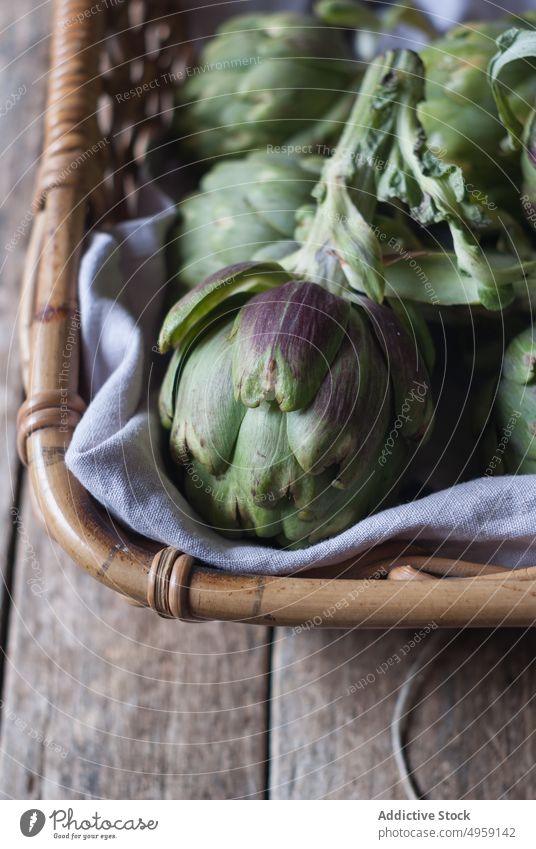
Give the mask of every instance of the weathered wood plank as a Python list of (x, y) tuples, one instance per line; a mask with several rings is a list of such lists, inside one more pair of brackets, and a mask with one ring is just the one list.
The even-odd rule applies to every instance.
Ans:
[(450, 635), (451, 639), (436, 659), (415, 695), (408, 731), (409, 760), (419, 786), (429, 798), (533, 799), (536, 791), (536, 635), (534, 631), (509, 630), (464, 632)]
[(266, 697), (268, 690), (268, 629), (212, 623), (188, 624), (164, 620), (147, 610), (134, 608), (72, 565), (42, 531), (35, 528), (26, 497), (22, 515), (4, 697), (4, 717), (1, 741), (0, 796), (19, 798), (260, 798), (265, 791), (266, 723)]
[[(19, 300), (23, 260), (31, 225), (31, 205), (37, 161), (42, 147), (42, 131), (40, 123), (32, 123), (43, 111), (45, 100), (45, 82), (39, 75), (46, 66), (50, 9), (46, 2), (36, 7), (30, 0), (21, 0), (17, 3), (5, 3), (0, 6), (0, 122), (2, 142), (0, 149), (0, 373), (2, 380), (2, 392), (0, 396), (0, 419), (3, 423), (0, 456), (0, 540), (0, 647), (4, 646), (10, 601), (9, 592), (12, 576), (12, 564), (16, 534), (14, 524), (20, 488), (20, 469), (16, 453), (15, 424), (17, 409), (23, 398), (16, 338), (16, 318)], [(0, 688), (2, 675), (0, 655)]]
[(532, 632), (510, 631), (434, 632), (407, 652), (405, 648), (417, 632), (353, 633), (311, 631), (295, 635), (288, 630), (277, 639), (274, 652), (270, 790), (271, 798), (405, 798), (392, 755), (390, 725), (398, 691), (426, 643), (433, 639), (432, 659), (415, 694), (416, 706), (411, 712), (408, 730), (409, 762), (421, 791), (431, 799), (486, 798), (534, 799), (535, 788), (536, 722), (533, 709), (536, 690), (535, 636)]
[[(405, 798), (397, 780), (396, 768), (391, 751), (389, 726), (396, 693), (411, 662), (411, 653), (401, 654), (405, 645), (415, 632), (409, 631), (378, 632), (374, 631), (353, 632), (288, 629), (280, 633), (274, 645), (273, 679), (272, 688), (273, 700), (270, 745), (272, 760), (270, 774), (270, 798), (310, 799), (315, 798)], [(390, 658), (392, 663), (387, 672), (379, 671), (381, 664), (389, 663)]]

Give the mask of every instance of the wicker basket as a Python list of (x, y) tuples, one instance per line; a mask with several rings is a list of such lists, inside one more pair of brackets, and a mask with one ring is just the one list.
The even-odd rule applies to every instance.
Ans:
[[(24, 277), (20, 332), (26, 400), (18, 416), (19, 453), (28, 466), (36, 506), (44, 518), (49, 533), (82, 568), (136, 605), (151, 607), (162, 616), (187, 620), (232, 620), (256, 624), (343, 627), (419, 626), (428, 623), (449, 626), (532, 625), (536, 618), (536, 568), (507, 573), (498, 567), (445, 560), (402, 543), (385, 545), (348, 562), (286, 578), (229, 575), (204, 566), (186, 554), (139, 537), (117, 525), (69, 473), (64, 463), (65, 449), (86, 405), (79, 394), (79, 323), (77, 317), (77, 271), (85, 234), (90, 227), (128, 216), (127, 198), (136, 178), (136, 164), (148, 140), (169, 113), (170, 92), (161, 86), (149, 96), (119, 101), (112, 95), (155, 78), (173, 79), (172, 70), (188, 59), (183, 17), (173, 0), (140, 0), (136, 3), (107, 0), (88, 10), (87, 0), (55, 0), (51, 71), (49, 81), (44, 150), (34, 205), (35, 218)], [(405, 580), (368, 580), (386, 573)], [(67, 368), (62, 353), (69, 347)], [(103, 134), (114, 141), (102, 145)]]

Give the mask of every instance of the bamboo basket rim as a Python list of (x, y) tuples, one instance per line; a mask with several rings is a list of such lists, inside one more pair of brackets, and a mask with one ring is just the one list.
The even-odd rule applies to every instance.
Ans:
[[(50, 534), (80, 567), (137, 606), (149, 607), (164, 617), (190, 621), (227, 620), (266, 625), (286, 625), (301, 629), (321, 627), (402, 627), (427, 625), (465, 627), (502, 626), (532, 626), (536, 619), (536, 567), (515, 571), (437, 557), (403, 541), (392, 541), (344, 563), (290, 577), (244, 576), (213, 570), (184, 552), (141, 538), (117, 525), (67, 470), (63, 456), (86, 405), (79, 394), (79, 342), (77, 275), (89, 208), (104, 216), (107, 202), (99, 157), (93, 156), (71, 174), (73, 161), (98, 142), (99, 132), (95, 118), (100, 93), (99, 47), (104, 42), (103, 19), (107, 12), (85, 17), (86, 0), (54, 0), (51, 63), (45, 119), (45, 144), (36, 188), (35, 215), (23, 278), (19, 335), (26, 400), (19, 411), (17, 439), (20, 456), (28, 467), (34, 500)], [(60, 369), (68, 338), (72, 347), (65, 376)]]

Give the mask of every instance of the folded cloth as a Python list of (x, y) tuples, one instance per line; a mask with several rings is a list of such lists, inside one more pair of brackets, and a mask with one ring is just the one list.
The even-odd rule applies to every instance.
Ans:
[(94, 233), (81, 263), (79, 283), (84, 391), (90, 404), (75, 432), (66, 456), (67, 465), (85, 488), (116, 518), (138, 533), (186, 552), (211, 565), (236, 573), (289, 574), (310, 566), (343, 561), (371, 546), (395, 537), (440, 548), (444, 554), (512, 567), (536, 563), (536, 476), (480, 478), (373, 515), (338, 536), (303, 550), (287, 551), (252, 542), (227, 540), (214, 532), (197, 516), (177, 489), (158, 418), (157, 395), (162, 375), (162, 358), (154, 350), (168, 292), (162, 247), (174, 211), (168, 208), (156, 214), (116, 226), (109, 232)]

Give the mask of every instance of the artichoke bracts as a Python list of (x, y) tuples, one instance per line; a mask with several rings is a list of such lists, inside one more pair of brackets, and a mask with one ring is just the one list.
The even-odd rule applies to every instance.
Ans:
[(509, 345), (505, 353), (501, 375), (497, 389), (495, 404), (495, 421), (497, 433), (497, 443), (500, 447), (505, 470), (511, 474), (527, 473), (536, 474), (536, 335), (532, 326), (516, 337)]
[(193, 69), (181, 91), (176, 125), (186, 144), (200, 158), (243, 152), (284, 143), (295, 137), (303, 145), (338, 135), (337, 128), (346, 116), (350, 105), (347, 92), (354, 89), (358, 71), (342, 34), (310, 16), (281, 12), (277, 13), (243, 15), (230, 18), (202, 50), (198, 68)]
[(318, 180), (322, 163), (319, 157), (302, 157), (279, 154), (254, 153), (246, 157), (217, 163), (201, 180), (199, 191), (185, 199), (179, 206), (179, 220), (171, 236), (170, 257), (172, 273), (178, 273), (180, 282), (193, 285), (225, 266), (251, 259), (278, 259), (297, 250), (294, 238), (296, 211), (311, 200), (311, 193)]
[(160, 396), (161, 419), (171, 433), (171, 454), (182, 470), (182, 485), (189, 500), (207, 522), (224, 532), (271, 538), (284, 545), (306, 545), (336, 533), (392, 500), (403, 473), (430, 427), (432, 412), (428, 372), (420, 348), (427, 333), (407, 306), (397, 303), (383, 305), (381, 250), (370, 224), (376, 208), (374, 185), (378, 158), (390, 142), (394, 118), (406, 77), (407, 55), (390, 52), (370, 66), (335, 155), (327, 160), (315, 192), (318, 206), (309, 224), (304, 246), (283, 264), (251, 262), (224, 269), (199, 285), (174, 306), (164, 322), (159, 342), (161, 351), (174, 350)]
[(305, 546), (339, 532), (392, 500), (405, 468), (428, 429), (432, 411), (427, 371), (417, 344), (392, 309), (356, 295), (352, 303), (313, 282), (294, 279), (278, 265), (251, 263), (225, 269), (189, 293), (169, 312), (160, 337), (160, 350), (175, 349), (161, 393), (160, 406), (162, 421), (171, 431), (170, 443), (173, 459), (182, 467), (184, 494), (202, 517), (220, 532), (274, 538), (281, 545)]
[[(480, 197), (502, 205), (505, 195), (512, 192), (511, 178), (517, 172), (517, 159), (503, 149), (504, 131), (487, 78), (488, 65), (497, 51), (496, 40), (507, 28), (520, 19), (513, 17), (493, 22), (469, 22), (454, 28), (421, 52), (426, 71), (426, 99), (419, 105), (419, 117), (432, 147), (439, 152), (445, 161), (452, 162), (462, 168), (466, 180)], [(518, 69), (509, 79), (511, 105), (519, 116), (526, 116), (534, 96), (536, 84), (536, 74)], [(528, 28), (534, 24), (534, 13), (527, 13), (525, 23)]]
[(468, 179), (481, 182), (483, 173), (497, 171), (497, 157), (501, 155), (500, 142), (504, 135), (504, 130), (498, 119), (492, 93), (486, 78), (488, 64), (496, 51), (495, 40), (503, 30), (497, 23), (470, 23), (448, 31), (445, 36), (420, 52), (426, 68), (426, 100), (419, 106), (419, 117), (424, 127), (431, 145), (442, 153), (444, 157), (460, 166)]

